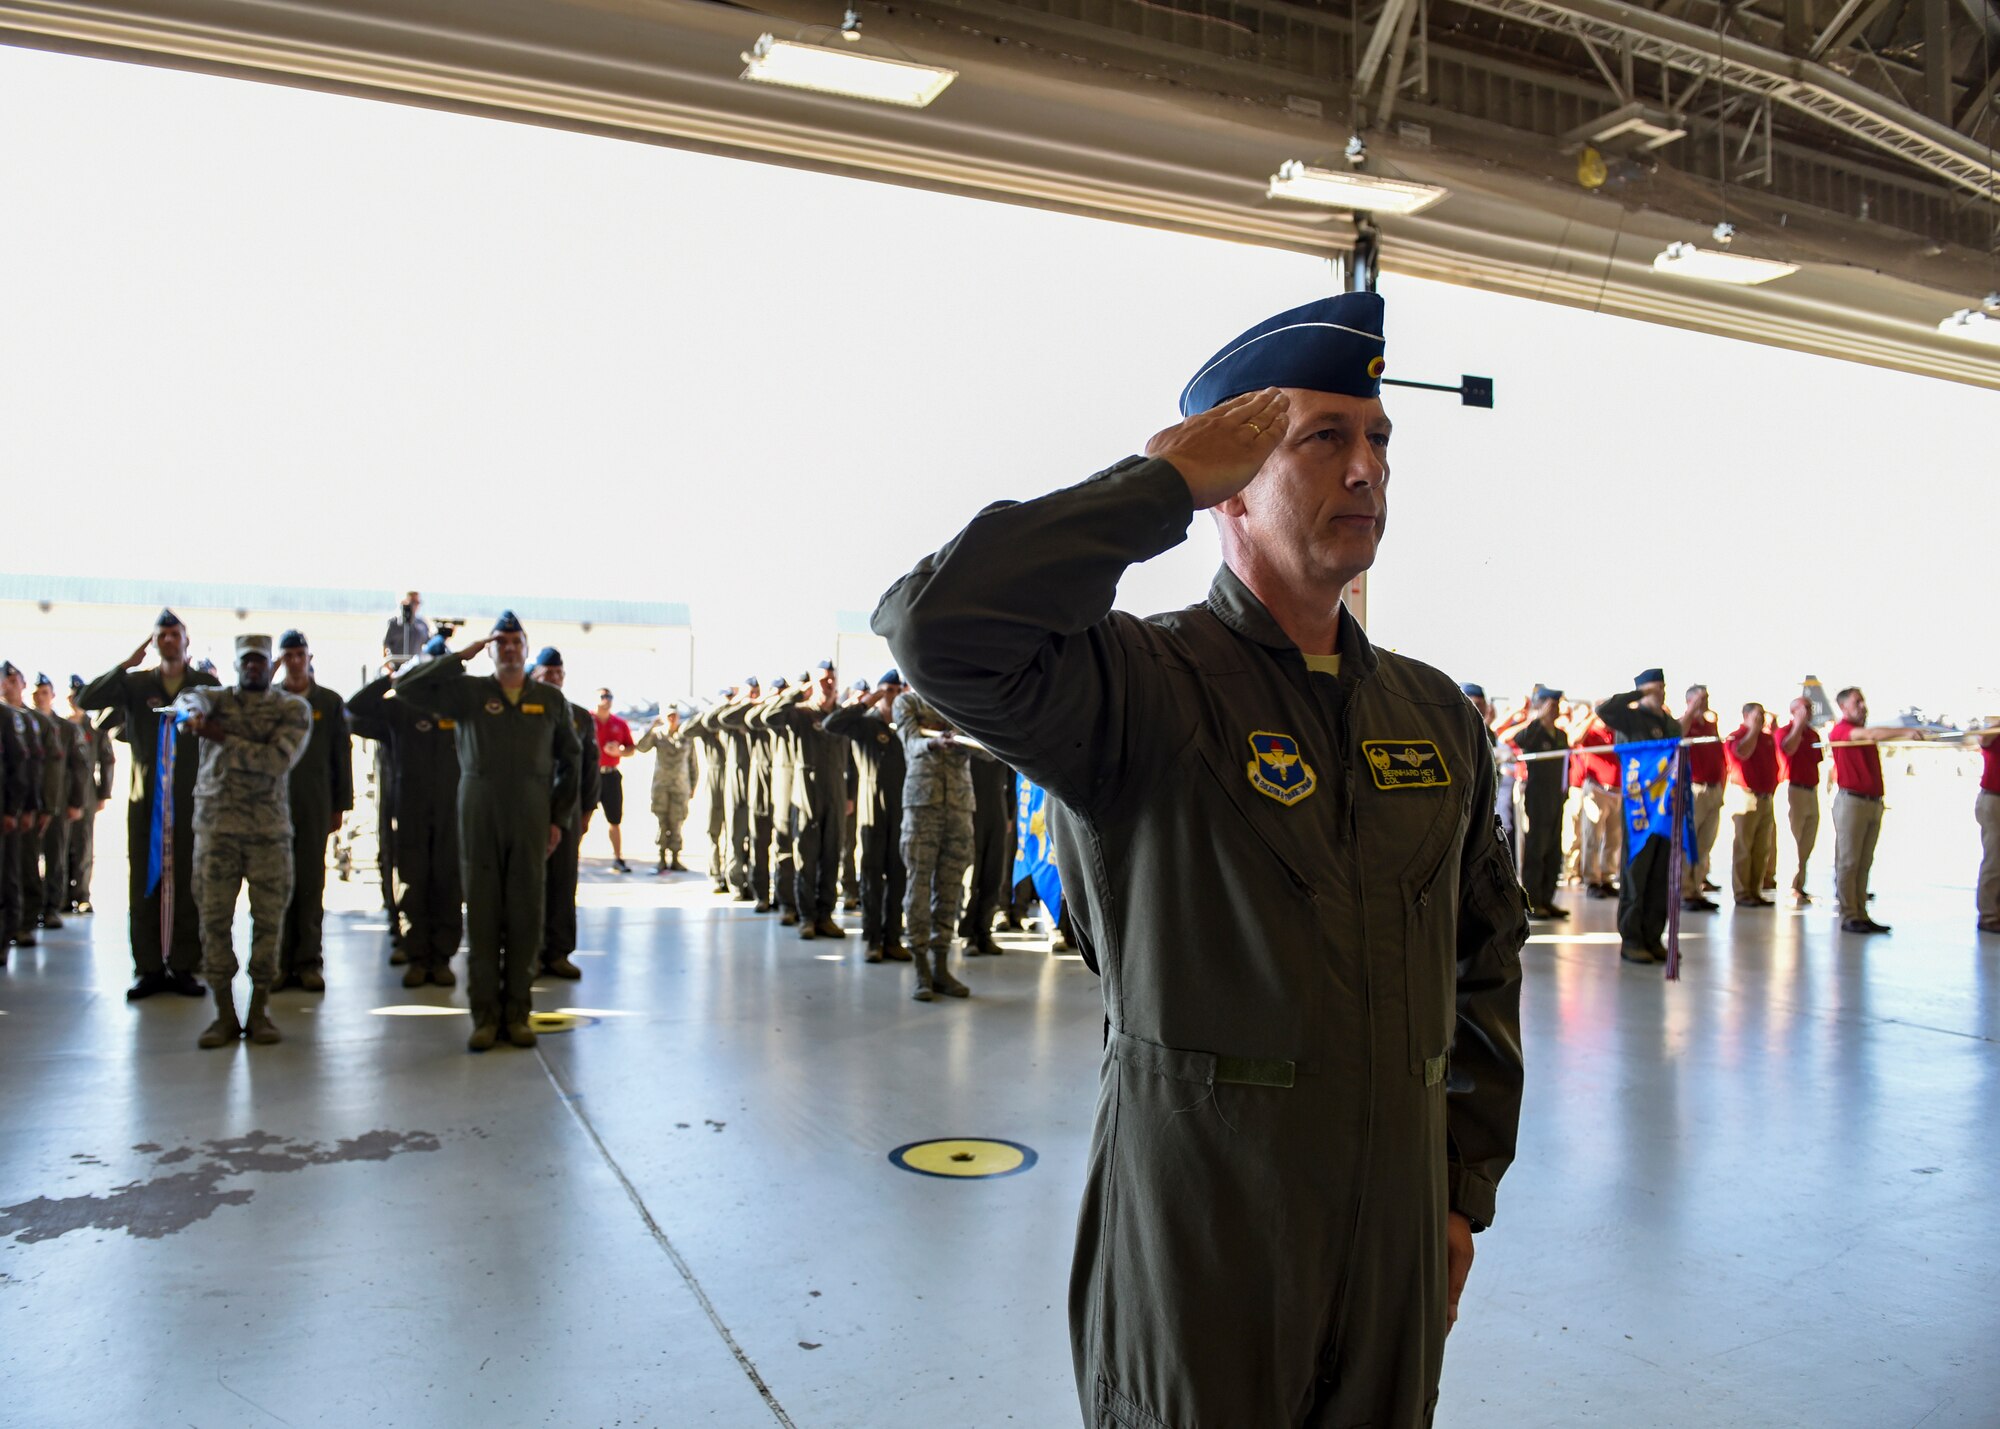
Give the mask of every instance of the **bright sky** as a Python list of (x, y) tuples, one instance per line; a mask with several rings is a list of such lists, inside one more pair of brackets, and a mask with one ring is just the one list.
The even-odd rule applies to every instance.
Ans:
[[(0, 48), (0, 469), (6, 472), (7, 569), (366, 587), (459, 589), (688, 601), (698, 630), (699, 684), (800, 665), (830, 649), (835, 611), (867, 610), (895, 577), (993, 498), (1033, 496), (1110, 465), (1169, 422), (1185, 378), (1242, 327), (1330, 290), (1326, 265), (1294, 255), (622, 142), (284, 89)], [(1960, 716), (2000, 708), (1992, 630), (1993, 393), (1438, 284), (1385, 279), (1392, 372), (1416, 379), (1497, 378), (1498, 410), (1465, 411), (1449, 396), (1399, 392), (1391, 525), (1370, 589), (1375, 638), (1499, 692), (1541, 680), (1607, 694), (1645, 664), (1713, 684), (1717, 707), (1789, 698), (1802, 674), (1868, 686), (1878, 716), (1912, 702)], [(1200, 598), (1217, 558), (1201, 517), (1188, 544), (1128, 576), (1120, 603), (1154, 611)]]

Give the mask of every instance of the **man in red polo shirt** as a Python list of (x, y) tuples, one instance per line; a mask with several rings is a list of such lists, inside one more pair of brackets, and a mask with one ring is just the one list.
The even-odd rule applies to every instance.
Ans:
[[(1719, 831), (1726, 791), (1727, 769), (1722, 744), (1694, 742), (1687, 749), (1696, 856), (1685, 865), (1681, 893), (1684, 908), (1691, 911), (1716, 912), (1718, 905), (1705, 896), (1711, 886), (1708, 880), (1712, 853)], [(1685, 711), (1681, 721), (1684, 738), (1692, 741), (1715, 740), (1719, 732), (1717, 720), (1708, 707), (1709, 692), (1705, 685), (1694, 685), (1686, 693)]]
[(1842, 931), (1857, 933), (1889, 933), (1889, 927), (1870, 918), (1868, 908), (1868, 883), (1882, 818), (1884, 786), (1878, 743), (1899, 739), (1922, 739), (1922, 731), (1892, 726), (1869, 726), (1866, 699), (1859, 687), (1847, 687), (1836, 698), (1841, 717), (1829, 731), (1837, 788), (1833, 806), (1837, 891)]
[(622, 826), (623, 801), (622, 778), (619, 765), (622, 758), (634, 752), (634, 741), (629, 725), (613, 712), (612, 691), (600, 687), (593, 717), (600, 765), (600, 806), (604, 812), (614, 853), (613, 868), (620, 873), (629, 873), (630, 869), (622, 857)]
[(2000, 933), (2000, 723), (1988, 720), (1980, 740), (1983, 766), (1975, 812), (1982, 839), (1982, 859), (1977, 882), (1978, 927), (1981, 932)]
[(1798, 697), (1790, 705), (1791, 722), (1777, 733), (1781, 770), (1786, 786), (1788, 826), (1794, 841), (1797, 867), (1792, 883), (1793, 907), (1806, 908), (1813, 902), (1806, 889), (1807, 866), (1815, 845), (1821, 820), (1818, 783), (1824, 750), (1819, 736), (1812, 726), (1812, 705), (1806, 698)]
[(1729, 783), (1728, 797), (1733, 833), (1732, 882), (1737, 907), (1770, 907), (1771, 901), (1763, 896), (1775, 853), (1775, 820), (1774, 797), (1779, 781), (1777, 741), (1767, 728), (1767, 715), (1762, 705), (1753, 702), (1742, 707), (1742, 722), (1720, 746), (1726, 758)]

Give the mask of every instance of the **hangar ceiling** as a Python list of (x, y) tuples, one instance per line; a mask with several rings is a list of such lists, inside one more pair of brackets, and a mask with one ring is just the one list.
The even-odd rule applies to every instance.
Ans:
[[(838, 46), (839, 0), (771, 0), (757, 8), (702, 0), (149, 0), (0, 0), (0, 41), (310, 86), (567, 127), (1282, 247), (1349, 262), (1357, 247), (1384, 269), (2000, 388), (2000, 347), (1939, 331), (1940, 320), (2000, 290), (1999, 11), (1994, 0), (1372, 0), (903, 0), (855, 5), (862, 38), (849, 52), (908, 57), (957, 69), (958, 77), (929, 108), (909, 109), (741, 81), (745, 54), (763, 33)], [(1415, 215), (1355, 214), (1269, 197), (1270, 176), (1285, 162), (1442, 184), (1448, 197)], [(1669, 242), (1715, 249), (1720, 223), (1735, 230), (1727, 251), (1799, 265), (1779, 281), (1741, 288), (1656, 271), (1653, 260)]]

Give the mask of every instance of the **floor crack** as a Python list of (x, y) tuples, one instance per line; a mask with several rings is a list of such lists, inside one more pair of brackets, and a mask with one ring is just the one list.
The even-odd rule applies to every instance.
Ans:
[(651, 1212), (639, 1192), (611, 1152), (582, 1107), (580, 1095), (567, 1088), (542, 1048), (535, 1048), (547, 1076), (562, 1103), (595, 1147), (624, 1190), (655, 1242), (663, 1250), (744, 1373), (765, 1402), (777, 1422), (786, 1429), (796, 1429), (796, 1425), (784, 1409), (750, 1357), (736, 1339), (691, 1268)]

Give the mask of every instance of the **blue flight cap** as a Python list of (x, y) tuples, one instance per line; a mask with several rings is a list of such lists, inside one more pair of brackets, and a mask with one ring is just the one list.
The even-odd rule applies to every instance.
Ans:
[(559, 651), (554, 647), (543, 647), (537, 654), (534, 663), (537, 668), (557, 668), (563, 666), (563, 661)]
[(37, 672), (34, 684), (37, 689), (44, 687), (54, 688), (53, 682), (46, 673)]
[(308, 643), (304, 634), (296, 629), (287, 629), (281, 633), (278, 643), (278, 650), (301, 649), (308, 648)]
[(871, 688), (866, 680), (858, 680), (851, 688), (857, 692), (866, 692)]
[(522, 624), (511, 610), (504, 610), (496, 620), (491, 632), (492, 635), (519, 633), (525, 634)]
[(1469, 698), (1485, 698), (1485, 692), (1482, 686), (1476, 683), (1467, 682), (1460, 685), (1461, 692)]
[(748, 677), (742, 682), (745, 687), (762, 687), (757, 676), (753, 675)]
[(717, 693), (719, 698), (725, 700), (733, 698), (735, 692), (732, 687), (722, 687)]
[(883, 674), (877, 684), (882, 685), (901, 684), (900, 675), (897, 669), (892, 668)]
[(1243, 394), (1269, 387), (1299, 388), (1366, 398), (1379, 397), (1385, 364), (1384, 300), (1376, 293), (1347, 293), (1309, 303), (1271, 317), (1233, 339), (1210, 359), (1182, 391), (1179, 406), (1183, 417), (1191, 417)]
[(1549, 700), (1560, 700), (1564, 692), (1538, 683), (1534, 688), (1532, 699), (1534, 703), (1538, 703)]
[(69, 687), (72, 692), (79, 692), (84, 688), (86, 683), (80, 675), (73, 673), (69, 678)]
[(824, 659), (816, 663), (814, 668), (821, 671), (832, 671), (836, 668), (834, 662), (829, 659)]
[(789, 688), (789, 682), (785, 677), (779, 676), (774, 679), (771, 684), (772, 689), (781, 691)]
[(178, 626), (183, 626), (183, 621), (170, 609), (164, 607), (156, 618), (155, 629)]
[(0, 660), (0, 678), (21, 674), (22, 672), (10, 660)]
[(438, 635), (430, 638), (422, 648), (422, 654), (433, 657), (441, 656), (447, 653), (448, 646), (444, 636)]
[(1665, 684), (1664, 670), (1656, 667), (1641, 671), (1634, 679), (1635, 688), (1642, 687), (1649, 684)]

